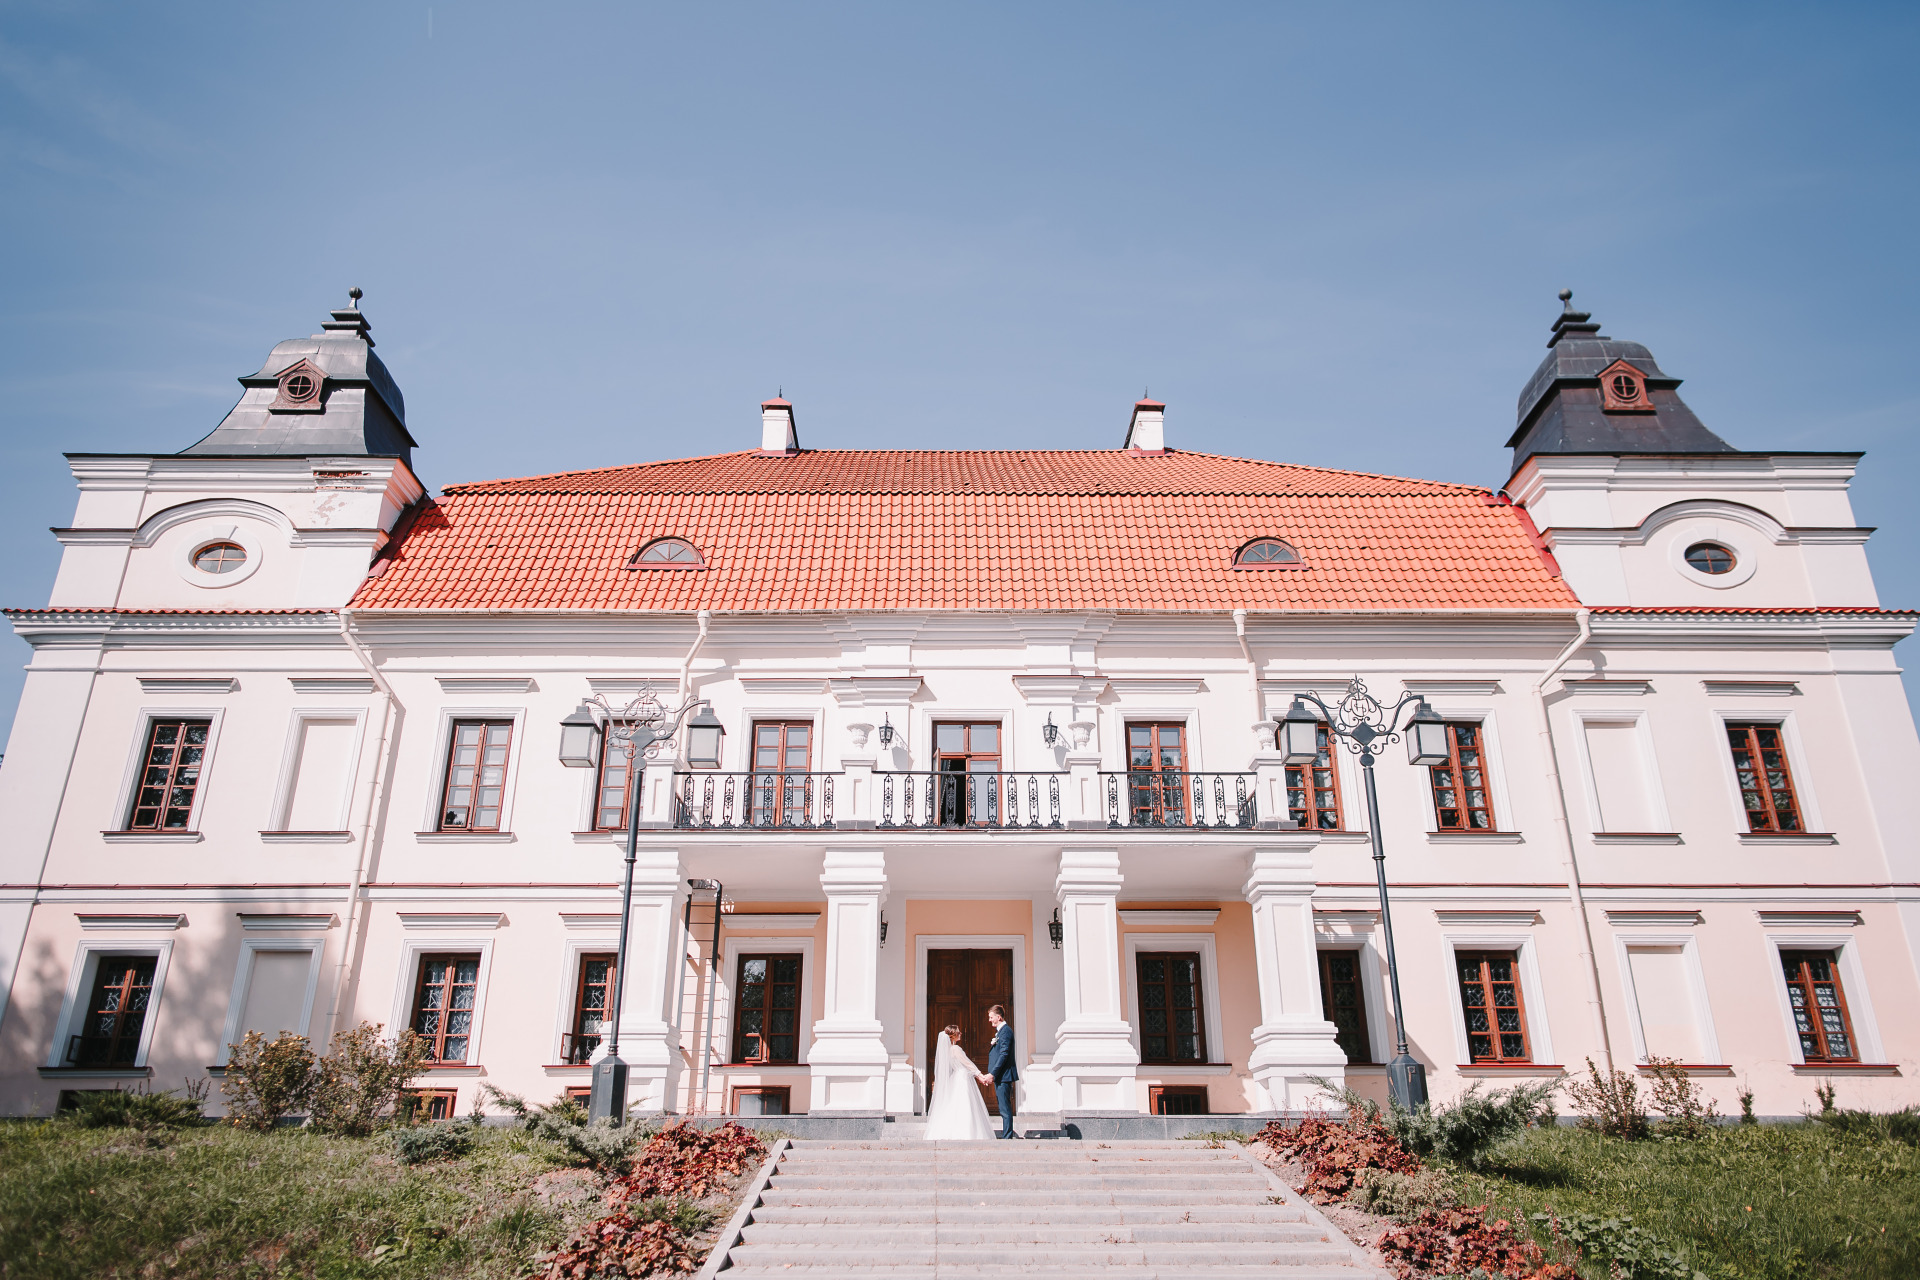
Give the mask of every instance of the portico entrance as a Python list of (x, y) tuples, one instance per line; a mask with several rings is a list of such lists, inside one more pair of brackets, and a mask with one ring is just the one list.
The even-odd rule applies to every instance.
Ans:
[[(1013, 957), (1012, 949), (930, 949), (927, 953), (927, 1014), (926, 1061), (930, 1066), (935, 1060), (936, 1037), (950, 1024), (961, 1027), (961, 1050), (984, 1071), (993, 1037), (985, 1016), (992, 1004), (1004, 1005), (1008, 1022), (1014, 1024)], [(998, 1115), (995, 1091), (980, 1085), (989, 1113)]]

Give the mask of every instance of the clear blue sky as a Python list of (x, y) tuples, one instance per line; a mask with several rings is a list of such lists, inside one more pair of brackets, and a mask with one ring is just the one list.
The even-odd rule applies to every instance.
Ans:
[[(493, 5), (426, 3), (0, 5), (0, 226), (7, 267), (0, 293), (0, 512), (13, 553), (0, 563), (0, 603), (44, 603), (74, 496), (61, 451), (177, 451), (213, 427), (276, 340), (306, 334), (356, 284), (407, 404), (428, 485), (746, 447), (757, 442), (757, 402), (784, 386), (809, 446), (1118, 446), (1130, 402), (1151, 386), (1174, 446), (1498, 485), (1518, 391), (1538, 360), (1563, 285), (1617, 337), (1647, 342), (1704, 422), (1740, 448), (1867, 450), (1855, 497), (1885, 604), (1920, 605), (1920, 511), (1901, 495), (1920, 455), (1913, 431), (1920, 7), (1910, 5), (1626, 4)], [(0, 704), (10, 718), (26, 646), (5, 639)]]

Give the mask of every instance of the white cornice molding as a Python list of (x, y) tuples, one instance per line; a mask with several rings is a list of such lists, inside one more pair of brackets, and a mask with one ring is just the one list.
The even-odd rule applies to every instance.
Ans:
[(1511, 928), (1523, 928), (1537, 926), (1542, 921), (1538, 910), (1529, 908), (1524, 910), (1458, 910), (1436, 909), (1435, 916), (1443, 927), (1457, 928), (1466, 927)]
[(1144, 677), (1110, 677), (1109, 683), (1115, 693), (1121, 696), (1187, 696), (1197, 694), (1205, 690), (1205, 680), (1199, 677)]
[(1703, 923), (1703, 914), (1696, 910), (1684, 910), (1670, 911), (1656, 910), (1608, 909), (1606, 913), (1609, 923), (1617, 927), (1695, 927)]
[(326, 930), (338, 924), (338, 917), (333, 913), (259, 913), (235, 912), (245, 931), (299, 931)]
[(497, 929), (506, 923), (506, 915), (500, 912), (450, 913), (422, 913), (398, 912), (398, 917), (404, 929), (413, 930), (459, 929), (463, 930), (484, 929)]
[(1160, 926), (1212, 927), (1217, 921), (1220, 912), (1218, 908), (1206, 909), (1174, 909), (1122, 908), (1117, 911), (1122, 923), (1131, 925)]
[(1864, 922), (1858, 910), (1819, 911), (1815, 910), (1759, 910), (1755, 913), (1764, 927), (1797, 927), (1848, 928), (1860, 926)]
[(826, 682), (838, 705), (847, 706), (905, 707), (924, 684), (919, 676), (892, 677), (891, 676), (834, 678)]
[(801, 929), (812, 932), (820, 918), (820, 912), (798, 912), (780, 913), (758, 912), (723, 912), (721, 918), (723, 933), (750, 930), (777, 929)]
[(1403, 681), (1404, 688), (1409, 692), (1424, 696), (1494, 696), (1504, 692), (1498, 678), (1413, 678)]
[(1789, 697), (1801, 695), (1801, 690), (1797, 682), (1792, 680), (1765, 680), (1707, 679), (1700, 682), (1708, 695)]
[(1560, 683), (1561, 692), (1569, 694), (1633, 696), (1647, 695), (1654, 692), (1652, 682), (1647, 679), (1595, 677), (1564, 678)]
[(533, 677), (517, 676), (489, 676), (457, 677), (441, 676), (436, 678), (442, 692), (450, 694), (499, 694), (536, 692), (538, 687)]
[(617, 931), (620, 917), (618, 912), (576, 912), (560, 911), (559, 915), (565, 929), (577, 931), (600, 931), (604, 930)]
[(307, 677), (289, 676), (288, 680), (294, 692), (303, 696), (336, 694), (357, 695), (370, 695), (376, 690), (371, 677)]
[(95, 931), (161, 930), (170, 931), (186, 928), (188, 921), (186, 915), (178, 913), (143, 914), (93, 913), (75, 912), (81, 930)]
[(236, 677), (226, 676), (186, 677), (172, 676), (136, 676), (143, 694), (169, 694), (222, 695), (239, 691), (240, 683)]
[(818, 696), (826, 692), (830, 676), (738, 676), (738, 682), (749, 695), (772, 696)]
[(1014, 674), (1010, 679), (1029, 705), (1049, 707), (1068, 707), (1093, 702), (1105, 691), (1107, 680), (1104, 676), (1071, 674), (1051, 675)]

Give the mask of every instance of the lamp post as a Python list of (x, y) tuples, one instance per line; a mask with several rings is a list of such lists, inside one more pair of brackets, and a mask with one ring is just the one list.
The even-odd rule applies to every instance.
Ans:
[[(1363, 680), (1356, 674), (1343, 697), (1331, 708), (1312, 693), (1297, 694), (1281, 728), (1281, 750), (1286, 763), (1310, 768), (1318, 760), (1320, 727), (1358, 756), (1362, 765), (1396, 1032), (1397, 1053), (1388, 1065), (1391, 1093), (1397, 1104), (1410, 1112), (1429, 1099), (1423, 1066), (1409, 1054), (1391, 921), (1383, 842), (1373, 765), (1376, 757), (1403, 734), (1399, 714), (1411, 703), (1415, 710), (1404, 727), (1411, 765), (1429, 766), (1450, 760), (1445, 725), (1421, 696), (1406, 692), (1390, 710), (1369, 694)], [(1323, 715), (1317, 717), (1307, 706), (1310, 701)]]
[(648, 686), (617, 712), (602, 693), (592, 696), (561, 722), (560, 762), (565, 766), (599, 768), (603, 749), (617, 744), (625, 753), (627, 765), (627, 835), (620, 925), (609, 1012), (611, 1022), (606, 1055), (592, 1067), (589, 1119), (607, 1118), (615, 1125), (624, 1123), (629, 1066), (619, 1057), (620, 1007), (626, 992), (625, 962), (627, 953), (644, 767), (677, 732), (690, 712), (700, 709), (687, 723), (689, 764), (718, 768), (723, 727), (706, 700), (688, 699), (678, 710), (668, 713)]

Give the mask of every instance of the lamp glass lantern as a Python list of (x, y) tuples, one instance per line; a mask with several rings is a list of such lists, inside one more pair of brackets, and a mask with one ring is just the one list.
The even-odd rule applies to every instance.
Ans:
[(595, 768), (599, 763), (603, 735), (590, 707), (584, 702), (561, 722), (559, 758), (564, 767)]
[(1417, 707), (1408, 725), (1406, 733), (1410, 763), (1416, 766), (1431, 766), (1449, 763), (1451, 753), (1446, 724), (1423, 699)]
[(890, 715), (883, 714), (883, 723), (878, 732), (879, 741), (883, 747), (891, 746), (896, 732), (890, 722)]
[(1284, 720), (1280, 721), (1279, 750), (1287, 764), (1313, 764), (1319, 756), (1321, 721), (1308, 707), (1303, 699), (1296, 697)]
[(721, 747), (725, 732), (724, 726), (709, 705), (704, 705), (687, 723), (687, 755), (689, 764), (697, 768), (718, 769), (721, 763)]
[(1045, 723), (1042, 727), (1043, 740), (1046, 746), (1050, 748), (1057, 744), (1059, 737), (1059, 727), (1054, 723), (1051, 713), (1049, 712)]
[(1063, 942), (1064, 927), (1058, 906), (1056, 907), (1047, 926), (1050, 940), (1054, 949), (1060, 949)]

